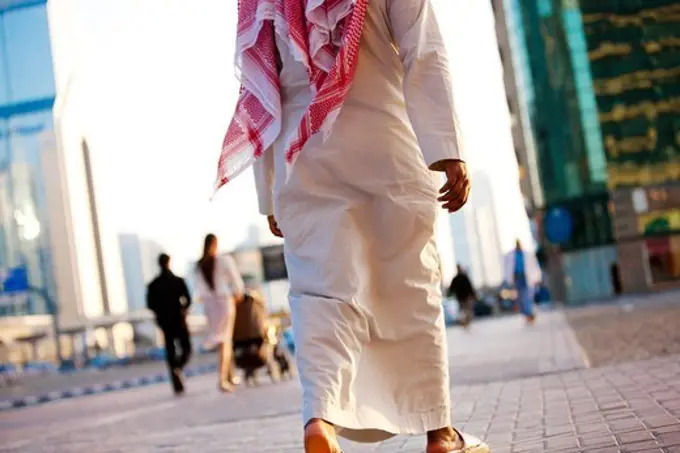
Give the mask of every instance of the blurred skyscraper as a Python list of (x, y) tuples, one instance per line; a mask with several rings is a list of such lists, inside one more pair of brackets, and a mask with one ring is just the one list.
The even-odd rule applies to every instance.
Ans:
[(501, 246), (500, 237), (500, 230), (504, 224), (497, 214), (494, 199), (492, 183), (488, 175), (478, 171), (472, 175), (473, 184), (468, 205), (460, 212), (450, 217), (454, 251), (457, 263), (462, 265), (467, 271), (471, 277), (476, 287), (484, 286), (493, 287), (499, 285), (503, 279), (502, 259), (504, 252)]
[[(49, 33), (44, 2), (0, 1), (0, 206), (0, 267), (5, 270), (17, 267), (26, 267), (30, 285), (55, 291), (54, 279), (51, 271), (52, 261), (48, 223), (47, 191), (44, 180), (45, 172), (49, 170), (42, 165), (43, 139), (54, 132), (51, 110), (55, 100), (55, 94)], [(0, 315), (45, 314), (49, 309), (42, 300), (34, 296), (27, 296), (22, 299), (5, 299), (0, 306)]]
[(159, 273), (158, 258), (163, 251), (163, 247), (155, 241), (143, 238), (135, 234), (121, 234), (119, 237), (123, 270), (125, 281), (128, 310), (133, 311), (143, 310), (146, 306), (146, 287), (151, 280)]
[[(511, 58), (503, 58), (509, 89), (519, 93), (516, 109), (525, 114), (531, 129), (521, 137), (535, 146), (535, 153), (520, 140), (516, 140), (520, 164), (528, 167), (522, 172), (532, 177), (531, 188), (539, 187), (542, 200), (533, 197), (537, 208), (535, 220), (542, 227), (555, 228), (542, 220), (557, 212), (567, 212), (573, 226), (571, 234), (558, 248), (551, 247), (552, 269), (563, 270), (567, 300), (577, 300), (611, 295), (610, 265), (618, 261), (625, 291), (636, 292), (680, 284), (680, 241), (675, 234), (680, 231), (680, 164), (680, 133), (678, 99), (680, 92), (680, 72), (677, 43), (680, 38), (680, 3), (676, 0), (623, 0), (615, 2), (538, 0), (493, 0), (500, 43), (506, 43)], [(544, 239), (553, 232), (539, 228)], [(530, 166), (535, 160), (536, 172)]]
[(515, 126), (506, 98), (502, 67), (499, 57), (491, 5), (484, 2), (453, 2), (446, 0), (437, 0), (433, 2), (441, 26), (443, 38), (449, 55), (454, 100), (458, 114), (459, 144), (471, 173), (472, 189), (467, 206), (449, 218), (455, 260), (466, 269), (477, 286), (495, 286), (502, 282), (502, 255), (513, 247), (518, 237), (529, 249), (534, 247), (527, 214), (530, 204), (519, 188), (523, 184), (518, 167), (513, 137), (519, 132)]
[[(105, 215), (96, 185), (97, 158), (87, 143), (83, 119), (69, 114), (78, 93), (69, 90), (70, 83), (56, 83), (53, 68), (61, 63), (52, 57), (73, 44), (67, 40), (51, 41), (52, 35), (69, 27), (71, 23), (63, 2), (40, 0), (0, 0), (0, 272), (5, 273), (14, 268), (25, 269), (30, 286), (46, 290), (58, 305), (61, 324), (72, 328), (94, 318), (123, 312), (127, 309), (117, 236), (102, 219)], [(0, 330), (9, 337), (50, 330), (49, 318), (42, 316), (50, 311), (43, 300), (31, 294), (9, 297), (3, 293), (0, 298)]]

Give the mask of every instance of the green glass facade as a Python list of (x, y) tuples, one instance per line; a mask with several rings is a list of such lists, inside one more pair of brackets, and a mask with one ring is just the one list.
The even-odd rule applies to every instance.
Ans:
[[(506, 16), (515, 36), (511, 37), (522, 49), (515, 52), (515, 70), (528, 73), (522, 80), (530, 80), (526, 98), (535, 137), (540, 183), (544, 192), (545, 210), (558, 205), (572, 214), (574, 228), (571, 240), (561, 246), (568, 299), (588, 298), (592, 284), (583, 272), (606, 276), (605, 268), (615, 259), (622, 268), (626, 290), (643, 291), (652, 288), (644, 275), (680, 275), (680, 261), (680, 201), (680, 89), (680, 0), (505, 0)], [(633, 188), (636, 194), (647, 193), (650, 212), (633, 207)], [(672, 245), (650, 244), (649, 236)], [(651, 285), (665, 279), (653, 277)], [(616, 244), (613, 231), (622, 240)]]
[(557, 206), (567, 209), (574, 219), (574, 231), (572, 239), (562, 247), (568, 251), (613, 244), (607, 183), (607, 164), (586, 39), (584, 20), (576, 1), (537, 0), (506, 0), (506, 10), (518, 61), (517, 70), (526, 73), (521, 79), (530, 81), (530, 87), (517, 87), (527, 92), (529, 115), (535, 138), (540, 181), (545, 201), (545, 209)]
[(609, 171), (609, 185), (612, 189), (666, 183), (680, 180), (680, 0), (628, 0), (624, 1), (582, 0), (581, 6), (590, 61)]

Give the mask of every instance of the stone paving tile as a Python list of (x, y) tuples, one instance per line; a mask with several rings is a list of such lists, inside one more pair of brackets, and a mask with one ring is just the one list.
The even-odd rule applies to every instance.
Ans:
[[(640, 452), (671, 452), (680, 449), (680, 411), (677, 406), (680, 388), (680, 356), (607, 368), (583, 370), (513, 381), (453, 387), (452, 398), (455, 402), (453, 415), (459, 427), (486, 438), (495, 453)], [(165, 387), (135, 390), (123, 394), (69, 401), (0, 416), (1, 451), (12, 452), (194, 452), (300, 452), (299, 388), (296, 382), (245, 390), (230, 396), (217, 395), (211, 378), (196, 378), (189, 395), (182, 399), (173, 399)], [(398, 437), (379, 445), (366, 446), (346, 444), (346, 453), (391, 452), (422, 452), (424, 440), (420, 437)]]
[(565, 310), (567, 318), (584, 350), (592, 366), (611, 365), (630, 361), (651, 359), (655, 357), (680, 354), (680, 315), (680, 291), (657, 294), (637, 299), (623, 298), (615, 303)]
[[(453, 331), (450, 337), (452, 367), (458, 369), (452, 390), (453, 417), (458, 427), (487, 439), (494, 453), (539, 452), (543, 453), (680, 452), (680, 355), (596, 369), (583, 369), (580, 354), (560, 313), (544, 313), (535, 329), (524, 328), (519, 318), (476, 324), (470, 332)], [(221, 395), (215, 390), (214, 375), (191, 379), (187, 397), (174, 399), (165, 385), (72, 400), (0, 414), (0, 452), (96, 452), (301, 452), (300, 388), (296, 381), (250, 389), (240, 389), (235, 395)], [(378, 445), (345, 444), (345, 453), (423, 453), (423, 437), (398, 437)], [(551, 371), (525, 375), (527, 371), (541, 371), (536, 365), (517, 373), (522, 379), (512, 379), (502, 367), (522, 354), (511, 347), (513, 342), (519, 349)]]
[(448, 344), (451, 361), (451, 378), (454, 385), (472, 384), (517, 379), (584, 368), (587, 364), (582, 350), (563, 312), (555, 311), (538, 313), (538, 321), (534, 327), (527, 327), (522, 316), (504, 317), (486, 320), (472, 324), (470, 330), (450, 329), (448, 337)]

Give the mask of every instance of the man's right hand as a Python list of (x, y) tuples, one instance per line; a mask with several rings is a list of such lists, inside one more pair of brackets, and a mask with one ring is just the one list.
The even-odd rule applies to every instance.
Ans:
[(270, 216), (267, 216), (269, 227), (270, 230), (273, 235), (277, 237), (283, 238), (283, 234), (279, 228), (277, 223), (273, 215), (268, 215)]
[(470, 182), (466, 166), (464, 162), (459, 160), (444, 160), (439, 165), (446, 175), (447, 181), (440, 190), (440, 195), (438, 201), (442, 203), (442, 207), (450, 213), (456, 212), (466, 204), (469, 196), (470, 188)]

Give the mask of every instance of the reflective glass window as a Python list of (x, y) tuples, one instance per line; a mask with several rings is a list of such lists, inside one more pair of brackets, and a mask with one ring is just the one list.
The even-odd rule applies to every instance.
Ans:
[[(35, 113), (15, 116), (3, 123), (0, 134), (0, 266), (6, 268), (24, 265), (28, 271), (29, 281), (35, 287), (50, 289), (53, 294), (54, 284), (51, 272), (51, 257), (47, 224), (47, 206), (42, 163), (43, 143), (43, 135), (52, 131), (52, 119), (50, 110)], [(14, 311), (33, 313), (45, 313), (47, 309), (44, 302), (38, 297), (30, 296), (24, 301), (16, 301)]]
[(45, 5), (11, 10), (0, 15), (0, 26), (2, 50), (4, 65), (2, 74), (4, 89), (2, 101), (19, 102), (54, 96), (55, 90), (52, 67), (52, 60), (49, 31)]
[(9, 103), (11, 98), (9, 91), (9, 75), (7, 63), (7, 45), (5, 37), (3, 14), (0, 14), (0, 106)]

